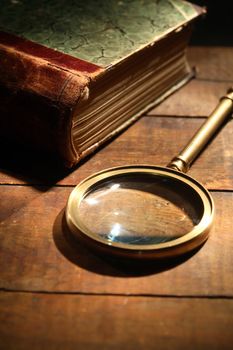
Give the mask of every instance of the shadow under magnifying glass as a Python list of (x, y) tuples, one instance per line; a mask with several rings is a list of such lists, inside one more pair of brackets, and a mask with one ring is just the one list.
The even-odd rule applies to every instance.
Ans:
[(140, 260), (128, 260), (104, 255), (87, 247), (79, 240), (72, 235), (67, 225), (65, 217), (65, 210), (63, 209), (58, 215), (55, 220), (53, 228), (53, 238), (56, 246), (63, 256), (75, 265), (87, 270), (98, 274), (119, 277), (135, 277), (155, 274), (175, 268), (175, 267), (184, 263), (197, 253), (201, 246), (191, 252), (175, 258), (161, 260), (152, 260), (148, 261)]

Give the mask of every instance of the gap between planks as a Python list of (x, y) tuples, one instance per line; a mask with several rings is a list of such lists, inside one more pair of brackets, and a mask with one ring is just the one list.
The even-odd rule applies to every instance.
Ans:
[(210, 299), (233, 300), (233, 296), (231, 295), (201, 295), (203, 294), (197, 295), (185, 295), (169, 294), (165, 295), (163, 294), (141, 293), (129, 293), (131, 294), (123, 293), (104, 293), (86, 292), (64, 291), (52, 291), (30, 290), (26, 290), (10, 289), (0, 288), (0, 293), (11, 293), (32, 294), (59, 295), (63, 296), (62, 295), (66, 296), (66, 295), (89, 296), (110, 297), (114, 296), (115, 297), (125, 297), (129, 298), (131, 297), (135, 298), (136, 297), (141, 298), (143, 297), (148, 298), (146, 297), (155, 298), (164, 298), (169, 299), (167, 298), (182, 299), (206, 299), (206, 300)]

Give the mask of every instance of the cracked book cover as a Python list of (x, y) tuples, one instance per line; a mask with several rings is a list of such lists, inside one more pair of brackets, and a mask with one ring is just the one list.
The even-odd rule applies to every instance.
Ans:
[(1, 136), (11, 139), (15, 142), (38, 148), (48, 153), (60, 155), (68, 167), (73, 165), (131, 123), (150, 107), (158, 103), (170, 93), (184, 84), (192, 75), (185, 58), (185, 50), (191, 33), (193, 21), (204, 11), (200, 8), (182, 0), (121, 0), (117, 1), (91, 0), (82, 1), (66, 0), (2, 0), (0, 16), (0, 91), (1, 113), (0, 120)]

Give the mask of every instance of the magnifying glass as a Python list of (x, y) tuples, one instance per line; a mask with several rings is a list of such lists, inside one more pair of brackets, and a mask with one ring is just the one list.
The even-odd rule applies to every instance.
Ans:
[(91, 247), (109, 255), (116, 255), (122, 257), (140, 259), (156, 259), (174, 257), (188, 252), (196, 248), (206, 240), (213, 221), (214, 213), (214, 204), (211, 195), (201, 184), (191, 177), (185, 174), (194, 160), (233, 110), (233, 90), (231, 90), (221, 98), (219, 104), (196, 133), (186, 147), (165, 167), (141, 165), (123, 166), (104, 170), (87, 178), (76, 186), (70, 195), (66, 209), (66, 220), (71, 233), (86, 243)]

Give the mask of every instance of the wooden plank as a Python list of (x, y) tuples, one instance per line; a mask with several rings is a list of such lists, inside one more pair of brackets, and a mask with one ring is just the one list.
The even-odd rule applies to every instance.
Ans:
[[(204, 120), (200, 119), (158, 117), (154, 118), (148, 117), (144, 117), (94, 155), (82, 163), (75, 170), (68, 172), (64, 172), (53, 164), (34, 157), (24, 159), (24, 162), (14, 154), (14, 156), (5, 158), (5, 166), (3, 166), (4, 160), (2, 158), (2, 170), (0, 174), (0, 183), (4, 184), (8, 183), (13, 184), (45, 184), (74, 185), (84, 178), (98, 171), (111, 167), (129, 164), (137, 164), (166, 165), (184, 146)], [(192, 175), (198, 180), (203, 182), (209, 189), (228, 190), (233, 189), (233, 173), (232, 169), (233, 161), (232, 143), (233, 123), (231, 120), (223, 129), (218, 136), (199, 158), (190, 171), (190, 175)]]
[(216, 47), (190, 46), (187, 52), (188, 54), (188, 60), (191, 66), (195, 66), (197, 71), (197, 75), (198, 79), (204, 79), (214, 81), (223, 81), (233, 83), (233, 47)]
[(35, 349), (83, 349), (87, 350), (94, 349), (123, 349), (127, 350), (140, 349), (170, 349), (231, 349), (233, 338), (233, 300), (180, 299), (172, 298), (132, 297), (98, 296), (58, 295), (49, 295), (13, 293), (0, 293), (0, 300), (1, 309), (0, 318), (0, 332), (2, 349), (6, 350), (15, 349), (20, 350)]
[(96, 255), (71, 238), (67, 229), (62, 221), (63, 217), (63, 209), (71, 189), (59, 187), (40, 191), (34, 188), (17, 186), (16, 187), (2, 186), (1, 192), (0, 257), (0, 288), (11, 290), (95, 293), (125, 294), (178, 295), (233, 296), (233, 241), (232, 228), (233, 192), (213, 193), (216, 206), (216, 216), (215, 225), (208, 241), (196, 254), (168, 263), (163, 264), (154, 262), (145, 267), (139, 265), (127, 266), (118, 261), (113, 262)]
[(162, 103), (148, 112), (148, 115), (176, 116), (195, 117), (207, 117), (212, 111), (216, 106), (221, 96), (225, 95), (230, 85), (229, 83), (223, 82), (201, 81), (197, 79), (193, 79), (190, 83), (186, 85), (180, 90), (176, 92)]

